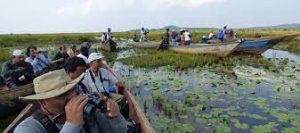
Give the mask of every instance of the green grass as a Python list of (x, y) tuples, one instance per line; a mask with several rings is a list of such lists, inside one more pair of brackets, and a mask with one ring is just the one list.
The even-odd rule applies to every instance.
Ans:
[(159, 51), (151, 49), (143, 50), (145, 49), (137, 51), (138, 56), (131, 57), (122, 59), (119, 60), (127, 65), (131, 65), (135, 67), (148, 68), (155, 68), (163, 66), (171, 66), (175, 68), (176, 69), (181, 69), (181, 70), (190, 68), (201, 67), (206, 67), (206, 66), (213, 69), (217, 71), (228, 73), (232, 73), (232, 67), (236, 66), (237, 65), (249, 65), (257, 67), (261, 67), (272, 70), (271, 69), (275, 68), (274, 64), (269, 60), (261, 57), (259, 56), (235, 56), (224, 58), (217, 57), (208, 55), (193, 55), (177, 54), (173, 52), (169, 51)]
[[(0, 35), (0, 46), (5, 47), (25, 46), (34, 45), (38, 46), (43, 45), (57, 45), (66, 44), (64, 45), (77, 44), (86, 41), (96, 41), (94, 36), (100, 36), (103, 34), (101, 33), (65, 33), (61, 34), (16, 34), (4, 35)], [(244, 38), (253, 38), (254, 34), (258, 33), (262, 35), (262, 37), (269, 37), (290, 34), (300, 33), (300, 31), (298, 30), (261, 30), (243, 29), (235, 30), (235, 31), (239, 35)], [(131, 39), (135, 33), (139, 36), (140, 36), (139, 32), (135, 32), (131, 31), (129, 32), (114, 32), (112, 36), (116, 38), (120, 38)], [(203, 30), (199, 31), (191, 31), (192, 38), (194, 43), (199, 42), (202, 36), (204, 35), (208, 35), (210, 31), (208, 30)], [(156, 41), (160, 40), (164, 33), (163, 31), (151, 31), (148, 35), (149, 40)], [(218, 30), (215, 30), (214, 33), (217, 34)]]
[(275, 48), (288, 51), (293, 52), (299, 54), (300, 54), (300, 40), (296, 40), (298, 39), (294, 40), (291, 40), (293, 41), (279, 43), (279, 44), (275, 46)]

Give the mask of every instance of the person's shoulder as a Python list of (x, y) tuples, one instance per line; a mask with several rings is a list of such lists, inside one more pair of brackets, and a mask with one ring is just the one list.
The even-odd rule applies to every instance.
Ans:
[(100, 68), (101, 73), (111, 73), (105, 68)]
[(19, 124), (17, 126), (14, 131), (14, 133), (45, 133), (47, 132), (40, 122), (39, 122), (31, 116), (29, 117), (24, 120)]
[(9, 61), (6, 61), (2, 64), (5, 65), (11, 65), (12, 64), (12, 60), (7, 60)]

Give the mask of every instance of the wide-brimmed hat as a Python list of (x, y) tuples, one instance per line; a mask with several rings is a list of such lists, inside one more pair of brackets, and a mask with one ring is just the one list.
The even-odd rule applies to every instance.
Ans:
[(84, 75), (84, 74), (73, 80), (71, 80), (71, 79), (64, 69), (60, 69), (62, 70), (58, 70), (47, 73), (38, 77), (33, 80), (35, 94), (24, 97), (19, 97), (22, 99), (33, 100), (37, 100), (53, 98), (54, 97), (59, 96), (74, 88), (82, 79)]
[(90, 63), (96, 60), (104, 58), (104, 56), (100, 53), (91, 53), (88, 58), (88, 63)]

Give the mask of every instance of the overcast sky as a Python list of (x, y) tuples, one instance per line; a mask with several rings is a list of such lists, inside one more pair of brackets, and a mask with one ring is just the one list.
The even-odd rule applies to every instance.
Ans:
[(231, 27), (235, 28), (259, 26), (268, 26), (287, 23), (300, 23), (300, 0), (0, 0), (0, 33), (46, 33), (69, 32), (95, 32), (104, 31), (107, 27), (111, 27), (113, 31), (123, 31), (142, 27), (151, 28), (158, 28), (170, 25), (189, 27), (220, 27), (225, 24)]

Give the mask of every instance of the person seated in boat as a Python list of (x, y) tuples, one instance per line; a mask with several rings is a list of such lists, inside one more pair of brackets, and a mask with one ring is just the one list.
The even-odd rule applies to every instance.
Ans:
[(133, 41), (135, 42), (139, 42), (139, 40), (137, 34), (135, 33), (133, 37)]
[(162, 40), (158, 49), (159, 50), (167, 50), (169, 46), (169, 41), (166, 39), (168, 38), (166, 38), (163, 36), (162, 35), (161, 40)]
[(76, 45), (72, 45), (68, 51), (67, 50), (67, 54), (68, 54), (70, 58), (76, 57), (79, 53), (79, 52), (76, 47)]
[[(70, 58), (67, 62), (65, 67), (65, 71), (67, 72), (71, 79), (75, 79), (85, 72), (87, 68), (87, 67), (86, 63), (82, 59), (78, 57), (73, 57), (75, 58)], [(126, 119), (129, 117), (128, 106), (126, 100), (124, 96), (115, 94), (111, 94), (111, 99), (117, 102), (120, 108), (122, 114)], [(88, 86), (86, 86), (81, 82), (79, 82), (77, 87), (76, 89), (77, 93), (82, 94), (87, 94), (94, 93), (89, 91)], [(107, 69), (108, 66), (103, 63), (102, 63), (101, 67)], [(114, 90), (114, 88), (108, 88), (108, 91), (112, 92), (116, 92)], [(115, 77), (117, 76), (115, 75), (114, 75)]]
[(90, 67), (86, 72), (86, 74), (82, 82), (88, 89), (89, 92), (92, 93), (104, 93), (108, 95), (113, 92), (114, 93), (118, 93), (122, 94), (123, 93), (123, 89), (127, 89), (128, 87), (116, 78), (116, 76), (109, 71), (109, 70), (105, 68), (105, 64), (103, 62), (104, 56), (100, 53), (92, 53), (88, 58), (88, 62)]
[(31, 64), (27, 62), (25, 62), (23, 52), (20, 50), (14, 50), (12, 56), (13, 54), (13, 59), (4, 63), (2, 69), (2, 73), (3, 77), (7, 83), (11, 85), (12, 87), (16, 86), (20, 86), (32, 83), (33, 78), (35, 77), (33, 68)]
[(9, 90), (9, 88), (7, 84), (6, 83), (5, 79), (1, 76), (0, 77), (0, 93), (1, 91), (5, 91)]
[(67, 55), (67, 50), (66, 46), (62, 46), (60, 47), (59, 48), (59, 52), (53, 57), (53, 61), (52, 61), (55, 66), (56, 69), (60, 69), (63, 68), (66, 62), (66, 61), (69, 57), (68, 53)]
[(101, 39), (101, 43), (105, 43), (107, 39), (106, 38), (106, 33), (102, 33)]
[(80, 53), (76, 56), (83, 59), (86, 63), (87, 65), (88, 63), (88, 59), (87, 58), (89, 54), (89, 51), (87, 47), (85, 46), (81, 46), (79, 53), (80, 51)]
[(202, 43), (208, 43), (208, 39), (209, 40), (207, 36), (206, 38), (205, 34), (203, 37), (202, 35), (201, 42)]
[(83, 75), (73, 80), (68, 76), (64, 69), (50, 72), (34, 79), (34, 88), (35, 94), (24, 97), (21, 97), (21, 99), (30, 100), (34, 102), (34, 104), (38, 106), (38, 109), (30, 116), (24, 120), (15, 128), (14, 133), (45, 133), (50, 132), (79, 133), (101, 132), (114, 133), (127, 133), (127, 125), (126, 121), (122, 115), (120, 114), (119, 107), (116, 102), (113, 101), (104, 97), (100, 97), (101, 101), (98, 94), (92, 95), (78, 95), (75, 90), (78, 83), (83, 79)]
[(209, 33), (208, 40), (210, 40), (214, 39), (215, 36), (213, 31), (212, 31)]
[[(87, 69), (87, 65), (85, 61), (81, 58), (79, 57), (76, 57), (68, 59), (65, 66), (65, 70), (66, 72), (72, 80), (73, 80), (79, 77), (81, 74), (85, 73), (86, 69)], [(78, 86), (76, 91), (81, 94), (89, 94), (88, 90), (87, 89), (82, 83), (83, 82), (79, 82)]]
[(26, 54), (28, 57), (24, 60), (27, 62), (31, 64), (33, 68), (35, 75), (37, 76), (41, 75), (50, 71), (50, 67), (51, 63), (47, 57), (45, 57), (45, 55), (37, 50), (37, 47), (33, 46), (31, 46), (27, 48)]

